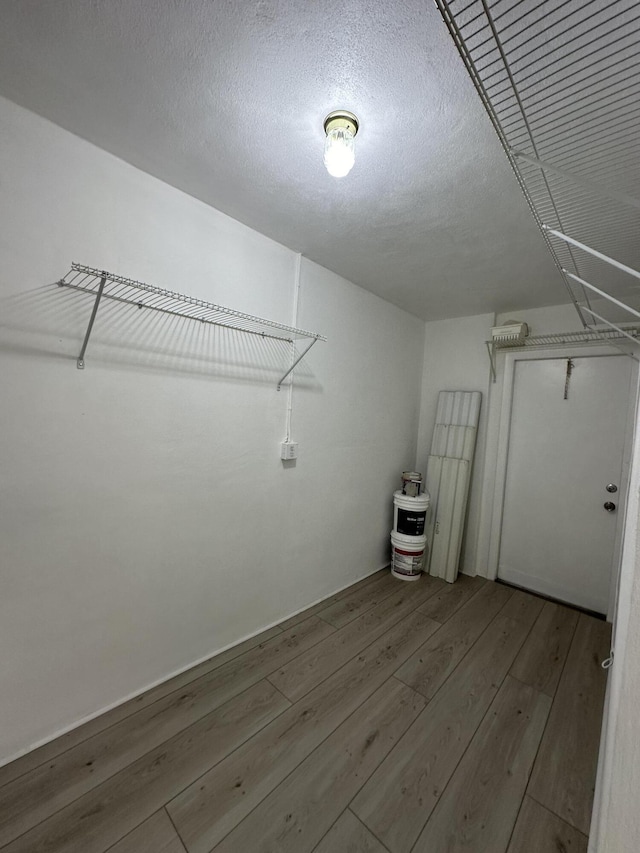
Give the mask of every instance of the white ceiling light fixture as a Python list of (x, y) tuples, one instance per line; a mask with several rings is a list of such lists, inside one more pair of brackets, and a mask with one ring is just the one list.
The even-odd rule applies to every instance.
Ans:
[(345, 110), (336, 110), (327, 115), (324, 122), (324, 128), (326, 136), (324, 151), (324, 163), (330, 175), (338, 178), (346, 176), (354, 165), (355, 159), (355, 137), (358, 131), (359, 123), (357, 117), (352, 113)]

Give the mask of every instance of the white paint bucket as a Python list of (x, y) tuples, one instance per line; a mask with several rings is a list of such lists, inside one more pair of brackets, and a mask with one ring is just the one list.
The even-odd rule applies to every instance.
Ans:
[(418, 580), (423, 570), (425, 553), (427, 548), (426, 536), (404, 536), (392, 530), (391, 535), (392, 558), (391, 565), (391, 572), (394, 577), (407, 581)]
[(425, 535), (426, 523), (426, 514), (430, 504), (430, 495), (426, 491), (419, 495), (413, 496), (404, 495), (401, 491), (395, 491), (394, 496), (394, 514), (393, 529), (394, 533), (404, 536), (421, 537)]

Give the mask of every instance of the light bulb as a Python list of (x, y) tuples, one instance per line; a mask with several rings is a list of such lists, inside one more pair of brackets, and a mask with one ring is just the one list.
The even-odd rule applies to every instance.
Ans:
[(345, 110), (336, 110), (325, 117), (324, 126), (326, 137), (324, 147), (324, 163), (330, 175), (340, 178), (346, 176), (354, 165), (355, 159), (355, 137), (358, 131), (359, 125), (357, 117), (352, 113)]
[(330, 175), (338, 178), (346, 176), (354, 165), (355, 159), (355, 147), (354, 134), (346, 127), (335, 127), (327, 132), (324, 149), (324, 163)]

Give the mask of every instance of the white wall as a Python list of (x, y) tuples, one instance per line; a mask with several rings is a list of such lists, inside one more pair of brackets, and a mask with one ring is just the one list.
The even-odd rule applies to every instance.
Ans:
[(401, 470), (415, 461), (424, 323), (308, 261), (302, 262), (299, 324), (328, 335), (302, 362), (294, 394), (293, 437), (301, 443), (298, 464), (284, 466), (279, 459), (288, 395), (274, 386), (289, 357), (287, 347), (121, 306), (101, 308), (82, 372), (74, 366), (91, 307), (89, 298), (58, 288), (55, 283), (74, 259), (286, 323), (291, 322), (296, 256), (283, 247), (7, 101), (0, 101), (0, 401), (0, 649), (0, 762), (71, 725), (383, 566), (387, 562), (392, 493)]
[(464, 573), (475, 575), (479, 570), (476, 557), (480, 503), (484, 465), (484, 450), (486, 438), (486, 424), (490, 371), (488, 354), (485, 343), (490, 337), (490, 331), (495, 322), (493, 313), (457, 319), (431, 322), (426, 323), (421, 403), (417, 461), (417, 470), (425, 472), (434, 428), (438, 394), (442, 390), (479, 391), (483, 394), (475, 456), (470, 487), (468, 511), (460, 565)]

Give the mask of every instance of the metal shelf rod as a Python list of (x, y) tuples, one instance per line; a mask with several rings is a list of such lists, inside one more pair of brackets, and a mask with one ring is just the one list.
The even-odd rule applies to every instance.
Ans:
[(582, 285), (584, 287), (588, 288), (619, 307), (620, 307), (637, 317), (640, 318), (640, 313), (623, 302), (617, 299), (609, 294), (570, 272), (563, 270), (565, 274)]
[(587, 311), (591, 315), (635, 343), (635, 344), (640, 346), (640, 342), (637, 337), (635, 337), (624, 330), (617, 325), (608, 320), (592, 310), (583, 306), (583, 310)]
[(640, 272), (602, 253), (562, 233), (543, 224), (543, 228), (560, 239), (585, 251), (595, 257), (634, 277), (640, 279)]
[(80, 353), (77, 360), (77, 369), (84, 369), (84, 358), (89, 340), (95, 320), (97, 312), (103, 293), (106, 281), (106, 273), (103, 272), (92, 310)]
[(280, 391), (281, 390), (281, 386), (284, 381), (292, 372), (297, 365), (304, 357), (309, 351), (316, 342), (317, 342), (318, 338), (314, 338), (309, 344), (306, 348), (298, 357), (293, 363), (284, 375), (279, 379), (277, 386), (277, 390)]

